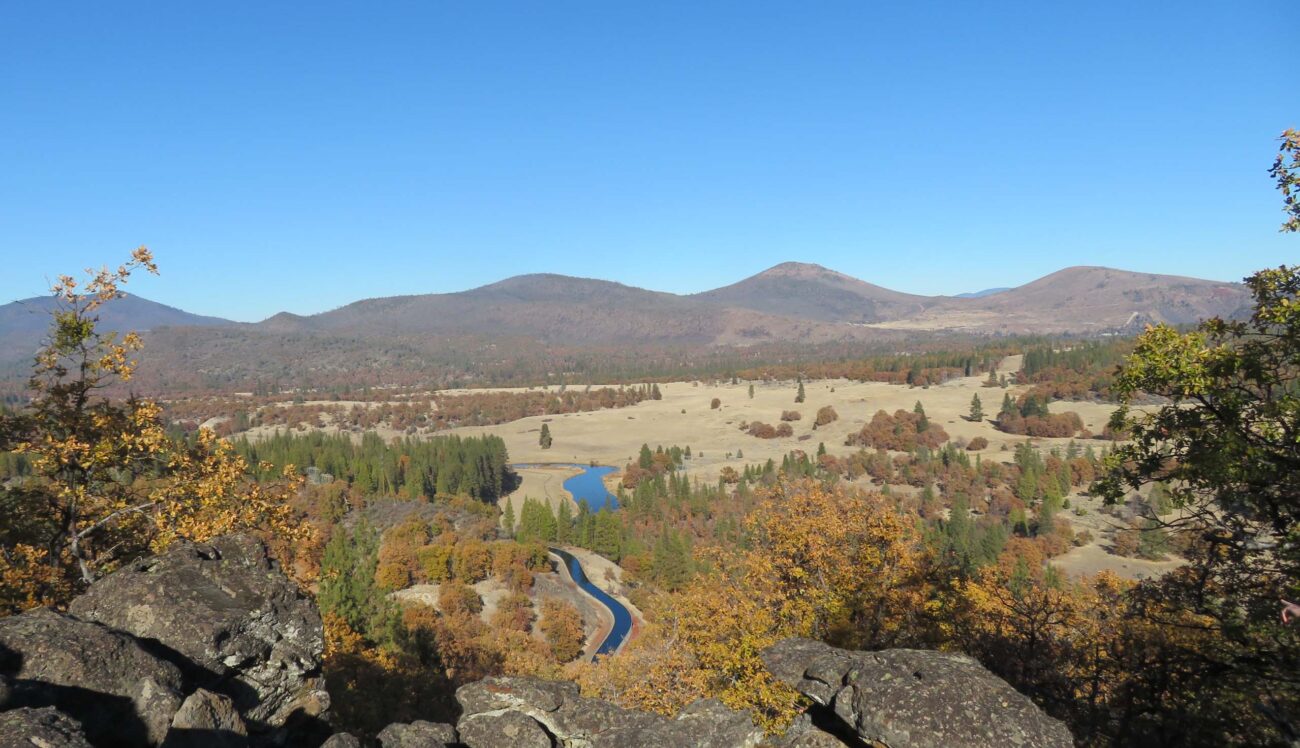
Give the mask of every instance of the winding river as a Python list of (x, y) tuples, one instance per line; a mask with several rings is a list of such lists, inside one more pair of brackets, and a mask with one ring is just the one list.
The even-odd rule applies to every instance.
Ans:
[(610, 610), (613, 617), (613, 624), (608, 634), (595, 651), (595, 656), (616, 653), (630, 633), (632, 626), (632, 617), (627, 608), (614, 598), (591, 582), (587, 577), (581, 564), (572, 554), (551, 546), (550, 551), (564, 562), (571, 577), (580, 589)]
[[(569, 553), (559, 548), (551, 547), (549, 551), (563, 562), (569, 575), (580, 589), (610, 611), (614, 622), (611, 629), (594, 653), (598, 656), (616, 653), (630, 634), (633, 622), (630, 611), (621, 603), (589, 580), (579, 560)], [(615, 471), (615, 467), (572, 464), (566, 464), (562, 466), (579, 468), (582, 472), (565, 480), (562, 485), (573, 496), (575, 501), (582, 503), (593, 513), (603, 509), (618, 510), (617, 498), (605, 487), (604, 477)], [(530, 467), (530, 465), (516, 465), (513, 467)]]

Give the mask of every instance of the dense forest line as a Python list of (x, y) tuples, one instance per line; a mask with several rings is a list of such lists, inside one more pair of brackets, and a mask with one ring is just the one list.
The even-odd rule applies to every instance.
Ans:
[(288, 466), (312, 471), (318, 480), (342, 480), (365, 495), (393, 496), (411, 499), (426, 499), (439, 495), (466, 495), (481, 501), (493, 501), (516, 487), (517, 477), (509, 467), (509, 458), (504, 441), (500, 437), (487, 435), (478, 437), (443, 436), (426, 439), (403, 438), (387, 441), (371, 431), (357, 440), (346, 434), (330, 435), (314, 431), (310, 433), (277, 433), (265, 439), (254, 442), (242, 438), (233, 442), (236, 452), (254, 467), (253, 474), (261, 480), (279, 474)]
[(1028, 346), (1024, 351), (1021, 368), (1017, 375), (1017, 383), (1034, 385), (1032, 393), (1040, 399), (1084, 400), (1096, 398), (1114, 400), (1111, 388), (1116, 370), (1133, 349), (1133, 340), (1128, 338), (1113, 338), (1104, 340), (1082, 341), (1057, 341), (1042, 345)]

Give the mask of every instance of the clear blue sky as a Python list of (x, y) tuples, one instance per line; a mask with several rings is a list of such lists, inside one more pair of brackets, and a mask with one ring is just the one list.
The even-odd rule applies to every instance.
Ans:
[(0, 302), (38, 294), (53, 274), (120, 260), (139, 243), (155, 249), (163, 275), (132, 286), (139, 294), (196, 312), (254, 321), (281, 310), (313, 314), (363, 297), (466, 289), (518, 273), (547, 271), (603, 278), (673, 292), (705, 291), (790, 259), (819, 263), (882, 285), (916, 293), (952, 293), (1021, 283), (1067, 265), (1088, 264), (1234, 280), (1260, 267), (1300, 260), (1300, 239), (1277, 234), (1282, 212), (1266, 173), (1281, 129), (1300, 124), (1291, 60), (1294, 8), (1287, 2), (1034, 2), (616, 3), (605, 2), (7, 3), (0, 22)]

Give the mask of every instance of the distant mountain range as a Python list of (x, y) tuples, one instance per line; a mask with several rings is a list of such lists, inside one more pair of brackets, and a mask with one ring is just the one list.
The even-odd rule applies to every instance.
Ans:
[(978, 291), (956, 294), (954, 298), (980, 298), (1009, 290), (1009, 287), (998, 287)]
[[(721, 346), (873, 340), (941, 332), (983, 335), (1133, 332), (1150, 322), (1192, 323), (1211, 316), (1246, 315), (1251, 297), (1241, 284), (1091, 267), (1070, 267), (1016, 288), (988, 290), (954, 297), (914, 295), (886, 289), (814, 264), (784, 263), (731, 285), (690, 296), (658, 292), (607, 281), (548, 274), (522, 275), (463, 292), (366, 299), (320, 314), (305, 316), (282, 313), (252, 325), (193, 314), (133, 296), (108, 304), (103, 313), (105, 328), (149, 331), (150, 347), (160, 346), (173, 366), (258, 368), (258, 359), (292, 349), (299, 356), (316, 359), (315, 351), (349, 351), (335, 366), (366, 359), (366, 351), (396, 357), (404, 345), (427, 351), (444, 341), (470, 337), (480, 340), (528, 339), (542, 345), (586, 346), (689, 345)], [(51, 298), (40, 297), (0, 306), (0, 368), (26, 365), (48, 327)]]
[[(126, 330), (145, 331), (163, 327), (201, 327), (228, 326), (236, 324), (228, 320), (194, 314), (129, 294), (105, 305), (100, 311), (101, 325), (106, 330)], [(0, 363), (17, 357), (28, 359), (49, 331), (51, 319), (50, 315), (59, 302), (52, 296), (42, 296), (0, 305)]]

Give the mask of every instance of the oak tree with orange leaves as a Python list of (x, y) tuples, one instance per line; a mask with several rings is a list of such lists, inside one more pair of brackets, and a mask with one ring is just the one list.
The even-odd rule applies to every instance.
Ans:
[(184, 441), (169, 437), (157, 402), (131, 394), (114, 398), (130, 383), (136, 364), (131, 357), (143, 344), (136, 333), (121, 334), (100, 329), (100, 309), (123, 295), (121, 288), (135, 271), (158, 273), (152, 254), (142, 246), (118, 269), (88, 270), (84, 285), (72, 276), (60, 276), (51, 289), (56, 301), (49, 336), (38, 353), (29, 383), (31, 402), (23, 411), (0, 418), (8, 448), (27, 457), (33, 473), (0, 489), (0, 499), (9, 519), (0, 535), (0, 603), (8, 613), (36, 604), (57, 604), (126, 559), (163, 548), (177, 539), (203, 540), (236, 530), (256, 528), (291, 538), (300, 532), (290, 521), (286, 497), (296, 481), (259, 485), (248, 479), (246, 462), (208, 430)]

